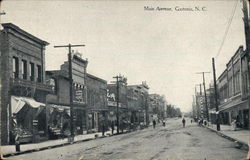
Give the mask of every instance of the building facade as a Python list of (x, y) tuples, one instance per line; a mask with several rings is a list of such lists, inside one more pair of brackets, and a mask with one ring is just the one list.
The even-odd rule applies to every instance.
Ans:
[(87, 73), (86, 77), (87, 95), (87, 120), (87, 129), (89, 132), (94, 131), (101, 131), (104, 124), (104, 126), (106, 131), (108, 124), (108, 117), (107, 98), (107, 81), (95, 76), (88, 73)]
[(245, 53), (243, 50), (243, 46), (240, 46), (236, 52), (231, 58), (227, 64), (226, 66), (226, 70), (220, 75), (217, 81), (218, 83), (219, 98), (220, 98), (219, 102), (220, 102), (219, 108), (221, 123), (226, 124), (230, 124), (233, 122), (232, 121), (236, 120), (238, 127), (247, 128), (249, 127), (249, 106), (247, 97), (248, 89), (248, 85), (247, 62), (245, 57)]
[[(87, 115), (86, 111), (87, 105), (87, 98), (86, 75), (86, 70), (88, 62), (87, 60), (82, 59), (78, 52), (72, 55), (72, 93), (70, 93), (70, 88), (69, 69), (68, 60), (62, 65), (60, 70), (50, 71), (46, 71), (47, 79), (47, 83), (53, 87), (53, 93), (46, 96), (46, 100), (47, 116), (47, 122), (48, 132), (53, 139), (57, 135), (64, 136), (68, 136), (70, 133), (70, 126), (73, 125), (74, 130), (75, 134), (83, 134), (87, 129), (86, 119)], [(70, 107), (73, 107), (73, 122), (70, 121), (71, 114)], [(73, 101), (70, 105), (70, 94), (72, 94)]]
[(131, 123), (139, 124), (143, 123), (144, 125), (148, 125), (149, 123), (149, 94), (148, 92), (149, 88), (145, 81), (141, 83), (143, 84), (135, 85), (129, 85), (128, 88), (128, 97), (127, 95), (128, 101), (128, 111)]
[[(127, 110), (128, 110), (127, 99), (127, 82), (126, 78), (121, 78), (118, 82), (118, 84), (116, 81), (116, 84), (108, 84), (107, 91), (107, 103), (109, 110), (109, 120), (116, 124), (117, 126), (117, 115), (119, 118), (119, 123), (120, 125), (122, 121), (127, 121), (129, 116)], [(118, 109), (117, 107), (117, 100), (118, 102)], [(118, 110), (118, 113), (117, 111)]]
[[(43, 122), (45, 118), (45, 114), (44, 109), (45, 107), (46, 95), (51, 92), (51, 87), (45, 84), (45, 48), (48, 44), (48, 43), (30, 34), (13, 24), (9, 23), (1, 25), (4, 27), (0, 34), (1, 68), (0, 66), (1, 80), (0, 90), (1, 96), (0, 106), (1, 110), (1, 145), (8, 144), (13, 141), (15, 136), (19, 135), (21, 141), (35, 141), (45, 136), (46, 127)], [(21, 138), (26, 136), (26, 140)], [(23, 116), (25, 115), (31, 115), (29, 116)]]
[(149, 117), (153, 117), (154, 115), (158, 117), (160, 119), (164, 119), (166, 116), (166, 101), (164, 97), (165, 96), (162, 96), (158, 94), (149, 94), (149, 107), (148, 111), (149, 113)]

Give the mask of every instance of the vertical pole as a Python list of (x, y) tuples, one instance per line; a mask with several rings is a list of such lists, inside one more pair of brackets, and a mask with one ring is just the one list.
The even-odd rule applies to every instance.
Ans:
[(200, 95), (202, 95), (202, 88), (200, 83)]
[(209, 115), (207, 103), (206, 89), (205, 84), (205, 80), (204, 71), (203, 74), (203, 83), (204, 89), (205, 101), (206, 113), (207, 119), (209, 122)]
[(216, 76), (216, 72), (214, 58), (212, 58), (213, 73), (214, 87), (214, 95), (216, 110), (216, 119), (217, 131), (220, 131), (220, 122), (219, 115), (218, 110), (219, 112), (218, 103), (218, 98), (217, 91)]
[(197, 101), (197, 94), (196, 85), (195, 87), (195, 100), (194, 98), (195, 102), (195, 114), (194, 118), (197, 117), (198, 117), (198, 111), (197, 106), (198, 108)]
[(117, 132), (119, 135), (119, 127), (120, 129), (119, 122), (119, 76), (116, 77), (117, 89), (117, 115), (116, 113), (117, 119)]
[(68, 56), (69, 68), (69, 72), (70, 88), (70, 111), (71, 117), (70, 115), (71, 128), (70, 128), (72, 139), (74, 136), (74, 115), (73, 111), (74, 113), (73, 106), (73, 86), (72, 71), (72, 56), (71, 49), (71, 45), (70, 43), (68, 47), (69, 51)]

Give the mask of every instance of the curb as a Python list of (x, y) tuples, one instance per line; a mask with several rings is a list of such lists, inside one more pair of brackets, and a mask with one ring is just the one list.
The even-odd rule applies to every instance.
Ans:
[(238, 144), (235, 146), (235, 147), (239, 149), (246, 150), (244, 151), (249, 151), (249, 147), (247, 143), (246, 145), (246, 143), (239, 140), (226, 135), (227, 134), (224, 134), (220, 132), (206, 126), (203, 126), (203, 127), (208, 129), (213, 132), (216, 132), (217, 134), (218, 135), (229, 140), (234, 142)]
[(65, 146), (77, 143), (88, 141), (96, 139), (97, 138), (87, 138), (89, 139), (80, 140), (72, 142), (68, 142), (60, 144), (49, 146), (43, 147), (32, 149), (27, 150), (13, 153), (3, 154), (3, 157), (8, 157), (20, 155), (29, 153), (41, 151), (49, 149), (62, 147)]
[(117, 134), (117, 133), (112, 135), (104, 136), (97, 137), (91, 138), (89, 138), (85, 139), (72, 142), (68, 142), (60, 144), (49, 146), (39, 148), (31, 149), (23, 151), (13, 153), (3, 154), (2, 156), (5, 158), (13, 156), (15, 156), (29, 153), (41, 151), (49, 149), (62, 147), (65, 146), (79, 143), (93, 140), (97, 139), (110, 137), (115, 136), (116, 136), (132, 132), (133, 131), (128, 131), (121, 133)]

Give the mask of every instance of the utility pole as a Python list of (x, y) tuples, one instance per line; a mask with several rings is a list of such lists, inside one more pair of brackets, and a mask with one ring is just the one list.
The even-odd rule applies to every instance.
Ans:
[(120, 76), (116, 76), (112, 78), (116, 79), (116, 83), (117, 87), (116, 85), (117, 92), (117, 96), (116, 98), (117, 106), (116, 110), (117, 114), (116, 112), (117, 124), (117, 134), (119, 134), (119, 127), (120, 129), (119, 122), (119, 82), (122, 77), (119, 75)]
[(196, 74), (202, 74), (203, 76), (203, 83), (204, 89), (205, 101), (206, 113), (207, 119), (209, 122), (209, 113), (207, 103), (206, 89), (205, 84), (205, 75), (203, 74), (207, 73), (211, 73), (209, 72), (199, 72)]
[(213, 73), (214, 85), (214, 95), (216, 110), (216, 117), (217, 131), (220, 131), (220, 119), (219, 115), (218, 100), (217, 90), (216, 77), (216, 72), (214, 58), (212, 58)]
[(74, 141), (74, 116), (73, 99), (73, 86), (72, 69), (72, 52), (71, 48), (74, 47), (83, 47), (86, 45), (75, 45), (67, 44), (69, 45), (54, 46), (54, 48), (66, 48), (64, 47), (68, 48), (68, 59), (69, 67), (68, 65), (69, 69), (68, 67), (69, 72), (68, 72), (70, 83), (70, 89), (69, 87), (70, 91), (70, 118), (71, 126), (70, 130), (71, 132), (71, 137), (72, 139), (68, 141)]

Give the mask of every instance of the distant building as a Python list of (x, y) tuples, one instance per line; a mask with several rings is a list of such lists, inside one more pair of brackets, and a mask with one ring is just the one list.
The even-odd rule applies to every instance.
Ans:
[[(28, 33), (12, 23), (2, 24), (3, 28), (0, 32), (0, 54), (1, 58), (0, 71), (1, 76), (0, 85), (0, 91), (1, 95), (0, 102), (1, 132), (0, 145), (8, 144), (13, 140), (18, 131), (23, 131), (19, 133), (20, 141), (38, 141), (44, 137), (45, 137), (46, 127), (44, 121), (45, 117), (45, 111), (46, 95), (52, 92), (51, 87), (45, 84), (45, 48), (48, 44), (48, 42), (42, 40)], [(24, 139), (24, 134), (26, 138)]]
[(117, 100), (119, 100), (118, 107), (119, 105), (119, 121), (120, 124), (122, 120), (127, 120), (129, 119), (128, 113), (127, 90), (127, 82), (125, 78), (121, 78), (118, 82), (119, 87), (119, 96), (118, 98), (117, 89), (117, 84), (108, 84), (107, 91), (107, 103), (109, 110), (109, 115), (108, 117), (110, 122), (112, 121), (115, 123), (117, 123)]
[(207, 104), (209, 112), (209, 119), (214, 125), (216, 122), (216, 113), (215, 98), (214, 89), (213, 85), (210, 84), (210, 87), (206, 90), (207, 98)]
[(149, 89), (148, 85), (144, 82), (141, 83), (143, 84), (135, 85), (129, 85), (128, 88), (128, 97), (127, 95), (128, 101), (128, 111), (131, 123), (144, 123), (145, 125), (149, 123), (149, 115), (148, 110), (149, 104), (148, 106), (149, 99), (149, 95), (148, 91)]
[(158, 94), (149, 94), (149, 117), (153, 117), (153, 115), (158, 115), (156, 116), (160, 119), (164, 119), (166, 116), (166, 101), (164, 97)]

